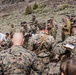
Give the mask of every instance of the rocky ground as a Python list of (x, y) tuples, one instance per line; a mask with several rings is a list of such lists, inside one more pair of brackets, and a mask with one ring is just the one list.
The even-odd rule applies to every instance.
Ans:
[[(75, 0), (73, 0), (0, 0), (0, 31), (5, 33), (9, 31), (10, 25), (13, 24), (17, 27), (19, 26), (21, 22), (26, 20), (27, 21), (29, 22), (31, 19), (31, 15), (34, 14), (36, 15), (38, 21), (40, 22), (41, 21), (45, 21), (46, 23), (47, 19), (48, 19), (52, 16), (54, 16), (56, 21), (59, 23), (65, 14), (70, 14), (68, 15), (75, 14), (76, 16), (76, 4), (75, 6), (76, 2)], [(23, 14), (25, 13), (25, 9), (27, 5), (29, 5), (33, 6), (35, 2), (36, 1), (36, 2), (38, 5), (39, 6), (44, 5), (42, 4), (46, 4), (46, 6), (44, 7), (40, 7), (35, 10), (34, 9), (34, 13), (27, 15)]]

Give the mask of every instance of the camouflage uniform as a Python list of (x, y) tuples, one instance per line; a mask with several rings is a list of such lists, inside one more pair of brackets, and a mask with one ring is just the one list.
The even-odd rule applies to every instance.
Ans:
[(38, 22), (36, 19), (35, 15), (33, 15), (31, 20), (30, 23), (31, 33), (35, 34), (37, 32)]
[(52, 37), (56, 38), (56, 32), (55, 28), (51, 28), (53, 29), (48, 30), (48, 34), (54, 36)]
[[(56, 61), (50, 61), (50, 63), (46, 65), (45, 69), (42, 75), (59, 75), (60, 69), (60, 62)], [(53, 38), (55, 38), (54, 42), (52, 46), (52, 50), (54, 48), (57, 43), (62, 41), (62, 26), (58, 26), (57, 30), (51, 30), (49, 30), (50, 35), (51, 33), (51, 32), (56, 36)], [(57, 58), (54, 58), (56, 57), (52, 58), (53, 60)], [(53, 31), (54, 31), (56, 33), (54, 34)], [(55, 52), (53, 51), (52, 51), (53, 53)], [(55, 29), (54, 26), (53, 28)]]
[(37, 24), (33, 23), (34, 22), (30, 22), (30, 31), (33, 35), (34, 34), (37, 32)]
[(52, 45), (54, 41), (54, 38), (50, 35), (45, 34), (43, 33), (39, 33), (41, 34), (36, 34), (31, 37), (28, 43), (28, 49), (30, 49), (30, 50), (35, 52), (38, 57), (38, 58), (42, 59), (44, 63), (48, 63), (50, 60), (50, 55), (52, 54), (51, 51)]
[(62, 26), (59, 25), (57, 30), (56, 37), (56, 42), (60, 42), (63, 41), (62, 38)]
[(42, 75), (59, 75), (60, 71), (60, 62), (50, 62), (46, 67)]
[[(60, 55), (61, 54), (65, 53), (66, 49), (64, 46), (69, 43), (74, 44), (72, 45), (76, 46), (76, 35), (69, 37), (63, 42), (58, 44), (54, 47), (54, 51), (55, 53)], [(71, 55), (72, 53), (75, 57), (76, 53), (76, 49), (74, 47), (74, 50), (70, 52), (72, 52)]]
[(70, 22), (71, 20), (71, 25), (75, 24), (76, 22), (76, 16), (75, 15), (71, 15)]
[(48, 22), (47, 25), (48, 34), (53, 36), (55, 39), (56, 37), (57, 30), (56, 32), (57, 29), (56, 26), (55, 27), (52, 23)]
[(11, 46), (10, 45), (11, 40), (9, 36), (7, 37), (6, 38), (6, 34), (5, 37), (1, 43), (0, 46), (0, 51), (7, 49)]
[[(73, 51), (71, 51), (71, 55), (74, 56), (76, 55), (76, 35), (69, 37), (64, 42), (61, 43), (58, 43), (58, 44), (54, 42), (56, 45), (54, 45), (54, 47), (53, 47), (53, 51), (55, 53), (56, 56), (58, 54), (58, 55), (64, 54), (65, 52), (68, 52), (68, 55), (69, 55), (69, 51), (66, 51), (66, 48), (63, 46), (66, 45), (67, 43), (71, 43), (75, 45), (75, 47)], [(55, 62), (54, 61), (49, 63), (49, 64), (46, 66), (46, 68), (44, 72), (43, 75), (59, 75), (58, 73), (60, 72), (60, 61), (58, 62), (55, 61)], [(58, 27), (59, 28), (58, 31), (60, 31), (60, 33), (57, 33), (57, 36), (58, 36), (56, 39), (56, 42), (61, 42), (61, 37), (60, 36), (61, 36), (61, 32), (62, 30), (61, 29), (63, 28), (60, 26)], [(60, 37), (58, 38), (58, 37)], [(62, 58), (61, 59), (62, 60)], [(58, 59), (58, 58), (57, 58)]]
[(12, 46), (10, 49), (3, 51), (0, 53), (0, 75), (4, 75), (2, 74), (7, 75), (30, 75), (31, 69), (32, 67), (34, 71), (35, 70), (39, 75), (41, 75), (41, 73), (43, 70), (43, 64), (41, 62), (40, 63), (36, 57), (36, 55), (30, 51), (23, 48), (21, 47), (23, 46)]
[[(64, 41), (59, 43), (58, 41), (56, 44), (57, 45), (54, 45), (53, 51), (55, 55), (59, 56), (58, 57), (61, 61), (66, 58), (71, 56), (75, 56), (76, 54), (76, 35), (74, 31), (74, 35), (69, 37)], [(75, 46), (75, 48), (71, 50), (69, 47), (67, 47), (65, 46), (69, 44), (71, 44)], [(76, 27), (74, 24), (72, 27), (72, 28), (75, 27)]]
[[(42, 34), (37, 34), (33, 35), (29, 41), (28, 46), (29, 49), (35, 52), (39, 59), (40, 60), (42, 60), (45, 65), (45, 67), (44, 71), (42, 75), (49, 75), (48, 71), (49, 72), (51, 71), (49, 69), (51, 69), (52, 64), (49, 68), (49, 65), (52, 54), (51, 50), (52, 51), (51, 47), (52, 49), (52, 45), (54, 41), (54, 40), (53, 36), (45, 34), (40, 33)], [(52, 69), (51, 72), (50, 75), (52, 73)], [(45, 39), (44, 40), (44, 38), (45, 38)]]
[(1, 43), (0, 50), (1, 51), (7, 49), (10, 47), (10, 41), (4, 41)]
[(10, 28), (10, 34), (13, 34), (15, 30), (15, 28), (13, 24), (12, 24)]

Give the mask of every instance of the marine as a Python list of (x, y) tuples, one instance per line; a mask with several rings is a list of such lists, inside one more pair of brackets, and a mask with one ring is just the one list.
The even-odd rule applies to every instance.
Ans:
[(36, 57), (35, 53), (34, 53), (29, 50), (23, 48), (22, 46), (24, 41), (23, 34), (19, 32), (20, 33), (17, 32), (15, 33), (14, 34), (12, 39), (13, 45), (13, 46), (7, 50), (0, 52), (0, 75), (31, 75), (31, 71), (32, 69), (37, 72), (38, 75), (41, 75), (44, 68), (44, 64), (43, 66), (42, 62), (38, 61), (37, 57)]
[(52, 45), (54, 41), (54, 40), (53, 36), (46, 34), (45, 31), (46, 26), (45, 23), (41, 23), (38, 25), (39, 29), (39, 33), (35, 34), (33, 34), (31, 38), (29, 40), (28, 45), (28, 49), (32, 51), (33, 52), (35, 52), (38, 58), (42, 59), (44, 63), (49, 63), (50, 61), (50, 57), (52, 53), (51, 54)]
[[(72, 36), (69, 37), (61, 43), (59, 43), (54, 47), (54, 51), (56, 55), (57, 54), (60, 55), (66, 52), (66, 50), (68, 50), (71, 52), (71, 56), (76, 56), (76, 24), (72, 25)], [(68, 44), (72, 45), (71, 44), (74, 46), (74, 47), (73, 51), (72, 49), (70, 50), (71, 49), (66, 47), (67, 43)]]
[(53, 36), (54, 38), (55, 40), (56, 38), (56, 33), (57, 33), (56, 29), (51, 21), (52, 20), (48, 20), (47, 22), (47, 26), (48, 34)]
[(34, 15), (32, 15), (32, 18), (30, 22), (29, 22), (31, 30), (32, 35), (33, 34), (36, 34), (38, 26), (38, 21), (36, 20), (36, 16)]

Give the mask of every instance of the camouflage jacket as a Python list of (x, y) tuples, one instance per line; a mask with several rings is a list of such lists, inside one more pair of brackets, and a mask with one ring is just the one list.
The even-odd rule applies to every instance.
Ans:
[[(56, 45), (53, 50), (55, 50), (53, 51), (57, 54), (63, 54), (66, 50), (65, 45), (71, 43), (69, 44), (73, 44), (76, 48), (76, 35), (72, 36), (71, 36), (67, 38), (64, 42), (56, 44)], [(76, 55), (76, 50), (75, 47), (72, 51), (71, 49), (71, 54), (74, 55)]]
[(36, 34), (31, 37), (28, 43), (28, 49), (30, 49), (30, 50), (35, 52), (38, 56), (40, 56), (44, 57), (50, 55), (51, 51), (52, 43), (53, 45), (54, 40), (53, 36), (45, 34), (41, 34), (43, 33), (39, 34)]
[(52, 37), (56, 38), (56, 34), (57, 32), (55, 28), (53, 27), (52, 29), (48, 30), (48, 34), (54, 36)]
[[(41, 73), (42, 72), (42, 68), (41, 69), (39, 65), (38, 67), (38, 63), (40, 65), (41, 62), (38, 62), (38, 61), (35, 54), (32, 52), (28, 50), (22, 48), (22, 46), (12, 46), (10, 49), (3, 51), (0, 53), (0, 75), (4, 75), (2, 74), (7, 75), (30, 75), (31, 68), (37, 72), (37, 73)], [(42, 67), (42, 63), (41, 66)]]

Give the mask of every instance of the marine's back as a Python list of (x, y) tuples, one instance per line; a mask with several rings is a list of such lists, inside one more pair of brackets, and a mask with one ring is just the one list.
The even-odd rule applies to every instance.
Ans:
[[(12, 47), (6, 51), (1, 52), (1, 59), (2, 57), (1, 61), (3, 62), (0, 62), (2, 65), (3, 63), (2, 67), (4, 75), (30, 75), (30, 71), (32, 71), (30, 69), (32, 68), (30, 68), (32, 64), (33, 60), (32, 54), (34, 53), (31, 53), (31, 52), (27, 50), (22, 48), (22, 46), (14, 46)], [(34, 55), (33, 54), (33, 56), (34, 56)]]

